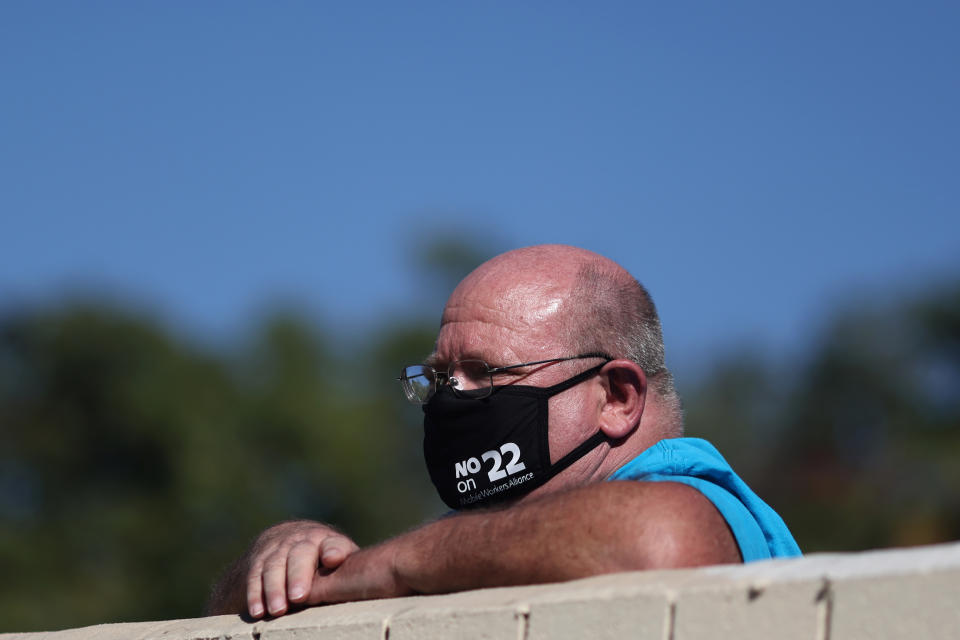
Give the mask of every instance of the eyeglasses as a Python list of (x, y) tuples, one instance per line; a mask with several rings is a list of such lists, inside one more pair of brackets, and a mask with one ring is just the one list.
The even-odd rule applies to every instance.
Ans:
[(579, 359), (594, 358), (614, 359), (604, 353), (595, 352), (573, 356), (549, 359), (491, 368), (484, 360), (468, 359), (454, 361), (448, 367), (446, 372), (438, 371), (429, 365), (414, 365), (405, 367), (398, 379), (409, 402), (419, 405), (426, 404), (439, 387), (446, 384), (450, 386), (458, 397), (480, 399), (490, 396), (495, 386), (497, 374), (521, 367)]

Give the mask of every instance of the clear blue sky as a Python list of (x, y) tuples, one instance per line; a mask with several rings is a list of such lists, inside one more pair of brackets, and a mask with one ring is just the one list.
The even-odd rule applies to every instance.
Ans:
[(899, 296), (960, 272), (960, 36), (958, 2), (580, 2), (42, 2), (6, 0), (0, 4), (0, 307), (56, 298), (78, 286), (100, 288), (150, 306), (170, 323), (199, 336), (220, 336), (244, 328), (261, 306), (277, 299), (297, 299), (336, 326), (363, 323), (425, 302), (409, 257), (411, 240), (439, 228), (492, 237), (501, 249), (549, 241), (577, 244), (617, 259), (651, 288), (664, 319), (669, 357), (687, 368), (723, 345), (743, 339), (776, 349), (796, 348), (836, 302), (865, 290)]

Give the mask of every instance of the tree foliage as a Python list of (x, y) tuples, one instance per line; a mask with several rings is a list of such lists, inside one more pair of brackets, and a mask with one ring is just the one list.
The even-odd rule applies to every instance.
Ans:
[(919, 544), (960, 539), (960, 423), (960, 282), (914, 301), (880, 305), (868, 301), (839, 311), (825, 328), (806, 361), (786, 366), (743, 355), (719, 362), (705, 384), (690, 397), (687, 428), (711, 438), (759, 493), (782, 514), (805, 551), (858, 549)]
[[(0, 455), (0, 565), (6, 578), (0, 585), (0, 618), (8, 629), (26, 630), (121, 620), (151, 619), (199, 615), (210, 582), (259, 530), (280, 520), (307, 516), (336, 523), (367, 544), (419, 521), (441, 507), (428, 490), (419, 455), (416, 408), (400, 407), (395, 386), (372, 380), (363, 359), (337, 358), (319, 332), (286, 315), (269, 319), (250, 343), (232, 353), (210, 353), (177, 339), (147, 319), (116, 309), (85, 305), (12, 314), (0, 319), (0, 416), (4, 446)], [(405, 332), (381, 338), (382, 348), (394, 355), (428, 352), (432, 341), (424, 332)]]

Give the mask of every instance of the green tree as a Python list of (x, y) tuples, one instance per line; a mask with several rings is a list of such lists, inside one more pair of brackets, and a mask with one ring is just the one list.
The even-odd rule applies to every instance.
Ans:
[(861, 549), (940, 542), (960, 538), (960, 467), (955, 463), (960, 453), (960, 282), (913, 300), (882, 305), (865, 301), (838, 312), (810, 351), (809, 359), (788, 369), (752, 356), (721, 360), (704, 383), (687, 398), (690, 431), (713, 438), (754, 488), (782, 514), (805, 551)]
[[(420, 442), (384, 416), (396, 415), (396, 383), (357, 384), (370, 378), (369, 356), (356, 361), (334, 355), (323, 337), (292, 315), (270, 318), (249, 344), (232, 353), (210, 353), (175, 338), (145, 317), (97, 305), (72, 305), (62, 309), (21, 312), (0, 318), (0, 420), (4, 445), (0, 460), (0, 562), (8, 579), (0, 587), (0, 618), (9, 630), (45, 629), (121, 620), (156, 619), (198, 615), (212, 579), (262, 528), (286, 518), (309, 517), (336, 523), (366, 544), (422, 520), (434, 506), (427, 498), (422, 464), (415, 464)], [(422, 350), (422, 332), (398, 333), (378, 340), (387, 353)]]

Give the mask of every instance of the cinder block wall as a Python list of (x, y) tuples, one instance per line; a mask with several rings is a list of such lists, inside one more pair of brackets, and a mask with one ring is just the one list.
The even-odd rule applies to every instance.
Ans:
[(447, 595), (411, 597), (312, 608), (274, 620), (248, 623), (233, 615), (187, 620), (102, 625), (47, 633), (0, 634), (0, 640), (305, 640), (314, 638), (384, 640), (471, 638), (515, 640), (594, 638), (602, 639), (703, 640), (734, 638), (741, 640), (880, 640), (891, 638), (918, 640), (960, 639), (960, 542), (920, 548), (848, 554), (817, 554), (798, 559), (689, 570), (621, 573), (556, 584), (480, 590)]

